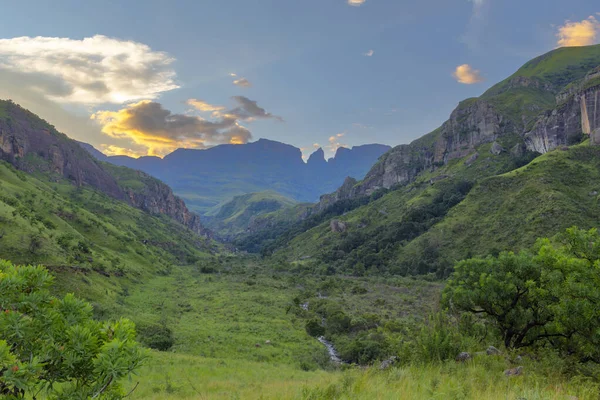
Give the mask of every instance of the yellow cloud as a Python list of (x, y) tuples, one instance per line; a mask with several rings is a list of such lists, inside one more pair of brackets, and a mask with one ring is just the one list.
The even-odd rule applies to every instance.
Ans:
[(335, 154), (336, 151), (341, 147), (347, 147), (347, 145), (345, 144), (340, 143), (340, 139), (347, 133), (343, 132), (335, 135), (332, 135), (328, 140), (329, 144), (327, 148), (330, 152)]
[(136, 158), (147, 155), (147, 151), (138, 151), (131, 149), (120, 147), (115, 145), (101, 144), (100, 147), (103, 153), (109, 156), (127, 156), (131, 157)]
[(559, 27), (559, 30), (557, 34), (558, 40), (557, 45), (560, 47), (584, 46), (591, 45), (597, 42), (600, 35), (600, 22), (593, 16), (591, 16), (586, 19), (579, 22), (566, 21), (564, 25)]
[(485, 79), (480, 75), (480, 71), (473, 69), (469, 64), (465, 64), (458, 66), (452, 76), (460, 83), (467, 84), (473, 84), (481, 82)]
[(202, 112), (219, 112), (225, 110), (225, 106), (220, 106), (212, 105), (204, 101), (192, 98), (192, 99), (187, 100), (187, 104), (193, 107)]
[[(136, 155), (148, 155), (163, 156), (179, 148), (204, 148), (211, 145), (227, 143), (236, 144), (247, 143), (251, 138), (251, 133), (235, 119), (225, 118), (212, 122), (193, 116), (174, 114), (164, 108), (158, 103), (147, 100), (144, 100), (117, 111), (98, 111), (90, 117), (99, 123), (104, 134), (114, 138), (128, 140), (147, 151), (130, 151)], [(107, 149), (115, 154), (126, 154), (124, 149), (116, 147)]]

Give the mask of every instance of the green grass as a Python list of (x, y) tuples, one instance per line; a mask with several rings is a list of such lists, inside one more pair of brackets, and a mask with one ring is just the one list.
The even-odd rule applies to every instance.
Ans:
[(503, 370), (516, 366), (501, 357), (480, 356), (465, 364), (450, 362), (425, 365), (410, 365), (385, 371), (375, 368), (330, 372), (321, 371), (307, 372), (298, 370), (283, 364), (257, 363), (239, 360), (226, 360), (165, 353), (153, 353), (149, 361), (131, 381), (127, 386), (128, 391), (138, 386), (129, 398), (136, 399), (259, 399), (322, 400), (362, 399), (367, 400), (430, 399), (516, 400), (520, 399), (537, 400), (592, 400), (598, 398), (599, 385), (585, 378), (569, 379), (551, 366), (544, 366), (528, 361), (523, 361), (524, 375), (510, 378), (503, 375)]

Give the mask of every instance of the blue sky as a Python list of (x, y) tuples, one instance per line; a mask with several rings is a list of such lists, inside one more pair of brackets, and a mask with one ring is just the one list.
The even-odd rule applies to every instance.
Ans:
[[(351, 146), (374, 142), (394, 145), (406, 143), (438, 127), (462, 98), (477, 96), (530, 59), (556, 47), (561, 27), (574, 27), (565, 35), (577, 35), (584, 28), (586, 45), (600, 41), (597, 19), (600, 5), (592, 1), (525, 0), (366, 0), (359, 4), (362, 0), (235, 0), (175, 1), (106, 1), (102, 2), (60, 1), (6, 2), (3, 6), (0, 40), (0, 98), (11, 98), (38, 113), (75, 139), (87, 141), (109, 154), (165, 154), (177, 147), (204, 147), (227, 142), (242, 142), (264, 138), (290, 143), (310, 153), (315, 143), (322, 145), (329, 157), (338, 145)], [(468, 64), (465, 70), (469, 84), (459, 83), (453, 74), (458, 66)], [(138, 64), (144, 64), (136, 85), (129, 85), (127, 71), (138, 70)], [(202, 100), (204, 112), (190, 104), (189, 99)], [(97, 35), (106, 37), (80, 46), (82, 40)], [(240, 86), (232, 82), (244, 78), (252, 86)], [(136, 56), (128, 59), (128, 43), (132, 44)]]

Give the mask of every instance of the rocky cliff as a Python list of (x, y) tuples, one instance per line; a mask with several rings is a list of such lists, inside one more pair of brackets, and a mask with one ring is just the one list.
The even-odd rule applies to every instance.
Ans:
[(322, 196), (317, 211), (339, 200), (368, 195), (379, 189), (410, 183), (423, 171), (434, 171), (452, 160), (469, 156), (475, 160), (478, 146), (493, 142), (495, 150), (504, 149), (496, 141), (501, 141), (505, 148), (510, 149), (513, 157), (522, 157), (524, 150), (543, 154), (558, 147), (580, 141), (583, 133), (590, 134), (593, 144), (600, 144), (600, 45), (586, 48), (562, 48), (539, 57), (526, 64), (512, 76), (491, 88), (479, 98), (471, 98), (460, 103), (447, 120), (440, 128), (407, 145), (397, 146), (382, 156), (360, 183), (347, 181), (336, 192)]
[[(0, 101), (0, 159), (5, 160), (17, 168), (30, 173), (41, 172), (49, 175), (52, 180), (66, 178), (78, 186), (90, 186), (116, 199), (129, 202), (132, 206), (153, 214), (164, 214), (179, 222), (200, 235), (208, 235), (208, 231), (201, 225), (199, 216), (190, 212), (183, 201), (174, 195), (168, 186), (144, 173), (100, 163), (76, 142), (58, 131), (52, 126), (32, 113), (9, 101)], [(143, 185), (137, 185), (135, 191), (120, 182), (125, 175), (128, 180), (138, 180)]]

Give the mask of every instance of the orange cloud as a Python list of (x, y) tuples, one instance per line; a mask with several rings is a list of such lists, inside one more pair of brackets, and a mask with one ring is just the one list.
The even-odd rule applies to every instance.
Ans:
[(147, 151), (139, 150), (137, 151), (132, 149), (120, 147), (115, 145), (101, 144), (100, 147), (103, 153), (109, 156), (127, 156), (131, 157), (136, 158), (147, 155)]
[(564, 25), (559, 27), (559, 30), (557, 34), (558, 41), (557, 43), (558, 47), (562, 47), (585, 46), (595, 44), (600, 37), (600, 22), (593, 16), (591, 16), (586, 19), (579, 22), (566, 21)]
[[(236, 119), (225, 118), (212, 122), (193, 116), (174, 114), (163, 108), (161, 104), (152, 101), (144, 100), (117, 111), (98, 111), (90, 117), (102, 126), (101, 131), (110, 137), (128, 140), (140, 148), (144, 149), (147, 155), (163, 156), (179, 148), (203, 148), (213, 145), (227, 143), (238, 144), (247, 143), (252, 136), (249, 130), (239, 124)], [(108, 151), (124, 154), (127, 149), (115, 147)], [(136, 155), (144, 155), (144, 151), (130, 151)]]
[(187, 104), (195, 108), (199, 111), (204, 112), (219, 112), (225, 110), (225, 106), (220, 106), (212, 105), (204, 101), (192, 98), (192, 99), (187, 100)]
[(334, 153), (341, 147), (349, 147), (345, 144), (340, 143), (340, 139), (345, 136), (346, 132), (342, 132), (332, 136), (328, 139), (329, 144), (327, 148), (330, 152)]
[(480, 75), (480, 71), (473, 69), (469, 64), (465, 64), (458, 66), (452, 76), (460, 83), (467, 84), (473, 84), (482, 82), (485, 79)]

